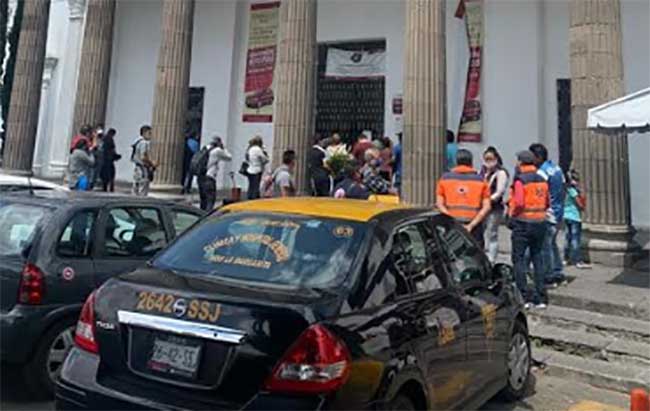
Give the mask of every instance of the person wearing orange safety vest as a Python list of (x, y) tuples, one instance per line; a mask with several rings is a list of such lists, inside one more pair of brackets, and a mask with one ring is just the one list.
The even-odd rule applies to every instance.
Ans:
[(466, 230), (471, 233), (482, 249), (484, 245), (483, 228), (483, 222), (489, 213), (491, 208), (490, 191), (488, 185), (472, 166), (472, 153), (465, 149), (459, 149), (456, 155), (456, 166), (442, 176), (437, 185), (437, 208), (443, 213), (455, 218), (459, 222), (463, 223)]
[[(546, 293), (544, 279), (545, 275), (543, 254), (542, 253), (547, 229), (546, 218), (546, 213), (550, 203), (548, 183), (537, 171), (534, 154), (528, 150), (517, 153), (518, 164), (510, 194), (508, 209), (509, 225), (511, 229), (512, 255), (516, 285), (526, 300), (526, 307), (545, 308), (548, 301)], [(534, 291), (531, 295), (528, 291), (526, 275), (528, 261), (525, 255), (529, 248), (534, 270)]]

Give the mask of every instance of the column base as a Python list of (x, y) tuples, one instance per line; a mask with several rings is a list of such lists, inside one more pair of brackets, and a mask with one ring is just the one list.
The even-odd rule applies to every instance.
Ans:
[(150, 195), (157, 198), (164, 199), (172, 201), (185, 201), (186, 196), (180, 193), (183, 187), (179, 184), (154, 184), (152, 183), (150, 187)]
[(584, 236), (583, 247), (588, 260), (591, 262), (614, 267), (632, 267), (640, 260), (644, 258), (648, 258), (647, 252), (644, 252), (642, 248), (634, 239), (636, 231), (632, 226), (619, 226), (588, 224), (583, 224)]
[(0, 173), (5, 174), (22, 177), (33, 177), (34, 175), (33, 171), (12, 169), (2, 168), (1, 170), (0, 168)]

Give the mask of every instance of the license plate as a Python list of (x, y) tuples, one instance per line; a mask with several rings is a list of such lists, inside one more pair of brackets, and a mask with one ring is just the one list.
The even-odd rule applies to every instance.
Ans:
[(155, 338), (150, 358), (147, 364), (148, 368), (157, 372), (181, 376), (187, 378), (195, 378), (197, 374), (201, 350), (201, 345), (192, 345), (183, 339), (175, 338), (165, 339), (159, 338)]

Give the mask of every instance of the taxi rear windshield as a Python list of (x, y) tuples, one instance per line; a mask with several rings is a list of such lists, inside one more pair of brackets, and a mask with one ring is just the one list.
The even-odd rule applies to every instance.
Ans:
[(362, 244), (366, 229), (364, 224), (346, 221), (291, 215), (247, 213), (238, 213), (212, 217), (193, 229), (159, 255), (152, 265), (158, 268), (235, 280), (304, 287), (325, 288), (341, 284), (346, 277)]

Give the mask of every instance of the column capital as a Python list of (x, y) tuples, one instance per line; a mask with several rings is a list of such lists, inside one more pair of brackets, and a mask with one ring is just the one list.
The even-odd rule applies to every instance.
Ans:
[(46, 57), (44, 65), (43, 78), (43, 82), (42, 86), (44, 90), (49, 89), (53, 75), (58, 62), (58, 59), (54, 57)]
[(67, 0), (69, 9), (69, 20), (75, 20), (82, 19), (84, 16), (85, 8), (87, 0)]

